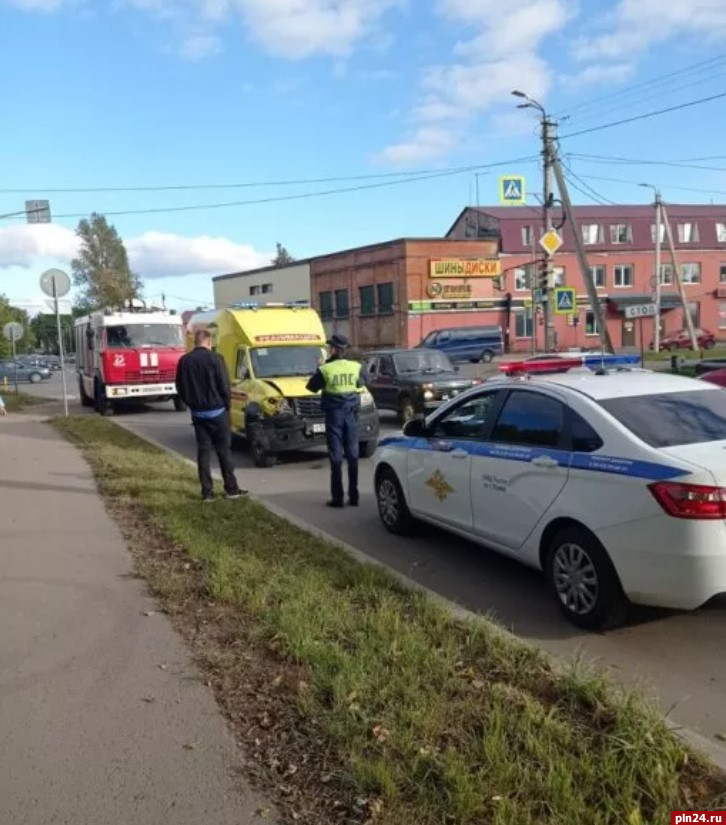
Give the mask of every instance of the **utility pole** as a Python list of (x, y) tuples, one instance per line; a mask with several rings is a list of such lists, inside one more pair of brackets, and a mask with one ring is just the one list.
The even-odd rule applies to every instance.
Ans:
[(684, 319), (690, 336), (693, 351), (698, 351), (699, 348), (692, 317), (690, 312), (684, 287), (682, 281), (676, 253), (675, 246), (670, 223), (665, 204), (661, 201), (660, 206), (660, 210), (664, 220), (667, 240), (669, 245), (672, 263), (674, 279), (679, 292), (684, 313)]
[(660, 350), (661, 314), (661, 277), (662, 239), (661, 235), (662, 217), (662, 201), (660, 192), (656, 190), (655, 206), (656, 214), (656, 272), (655, 295), (654, 338), (654, 352), (659, 354)]
[(582, 276), (588, 295), (590, 304), (595, 317), (599, 332), (602, 350), (612, 354), (614, 350), (590, 268), (583, 243), (579, 225), (576, 221), (565, 179), (558, 157), (555, 153), (552, 157), (552, 164), (566, 218), (573, 232), (578, 260)]
[[(549, 119), (544, 109), (542, 115), (543, 165), (543, 190), (544, 194), (543, 207), (543, 229), (545, 234), (553, 228), (552, 214), (553, 186), (552, 176), (554, 156), (553, 139), (556, 124)], [(544, 268), (544, 279), (542, 300), (543, 304), (544, 336), (544, 347), (546, 353), (555, 349), (552, 298), (553, 278), (553, 269), (550, 255), (545, 257)]]

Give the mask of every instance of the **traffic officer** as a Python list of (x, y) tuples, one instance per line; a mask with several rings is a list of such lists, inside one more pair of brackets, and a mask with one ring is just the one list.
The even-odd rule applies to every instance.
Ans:
[(358, 475), (359, 444), (358, 425), (360, 398), (364, 388), (360, 363), (346, 358), (349, 343), (344, 336), (335, 333), (327, 343), (331, 355), (313, 375), (307, 385), (308, 392), (322, 392), (321, 406), (325, 416), (327, 446), (331, 469), (331, 498), (327, 503), (329, 507), (344, 508), (344, 493), (342, 471), (343, 457), (348, 463), (348, 501), (351, 506), (359, 506)]

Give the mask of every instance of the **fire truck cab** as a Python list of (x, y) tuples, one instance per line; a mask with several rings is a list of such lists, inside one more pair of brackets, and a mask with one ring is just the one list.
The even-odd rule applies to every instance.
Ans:
[(93, 406), (101, 415), (111, 415), (115, 406), (132, 401), (172, 401), (176, 410), (183, 411), (185, 407), (177, 395), (175, 382), (178, 362), (185, 352), (183, 330), (181, 317), (164, 310), (129, 307), (121, 311), (104, 310), (76, 319), (75, 326), (78, 384), (81, 401), (84, 406)]

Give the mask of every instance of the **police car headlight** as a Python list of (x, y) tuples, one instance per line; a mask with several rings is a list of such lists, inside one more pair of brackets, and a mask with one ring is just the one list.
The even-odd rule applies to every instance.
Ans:
[(374, 405), (374, 401), (373, 397), (370, 392), (366, 390), (361, 395), (361, 406), (365, 407), (369, 407)]

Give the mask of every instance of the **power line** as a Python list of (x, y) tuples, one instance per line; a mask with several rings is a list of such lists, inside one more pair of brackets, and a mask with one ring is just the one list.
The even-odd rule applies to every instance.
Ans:
[[(658, 188), (662, 190), (665, 189), (691, 192), (706, 195), (726, 195), (726, 190), (708, 189), (681, 186), (667, 184), (669, 185), (659, 185)], [(640, 187), (642, 183), (632, 180), (593, 175), (581, 175), (585, 180), (594, 180), (620, 184), (630, 185)]]
[(624, 89), (594, 98), (590, 98), (586, 101), (571, 108), (557, 113), (553, 116), (559, 118), (565, 115), (571, 116), (575, 112), (585, 109), (599, 106), (602, 102), (628, 96), (640, 90), (661, 85), (676, 77), (693, 73), (706, 68), (713, 68), (720, 63), (726, 60), (726, 52), (707, 60), (686, 66), (681, 69), (634, 84)]
[(718, 94), (695, 100), (674, 106), (646, 113), (593, 127), (564, 135), (560, 136), (560, 140), (584, 135), (618, 126), (627, 124), (650, 118), (656, 116), (681, 110), (719, 99), (726, 98), (726, 91)]
[(720, 167), (697, 165), (692, 163), (677, 161), (666, 161), (637, 159), (612, 156), (593, 155), (573, 153), (569, 153), (568, 157), (584, 161), (616, 165), (631, 165), (636, 166), (647, 165), (666, 166), (664, 167), (711, 171), (726, 172), (726, 167)]
[[(582, 194), (594, 200), (602, 205), (617, 205), (615, 202), (608, 199), (603, 196), (576, 174), (567, 163), (563, 159), (562, 164), (566, 172), (570, 185)], [(577, 181), (581, 186), (579, 186), (573, 181)]]
[[(532, 162), (539, 159), (535, 156), (530, 156), (473, 167), (469, 167), (465, 170), (460, 169), (443, 171), (402, 180), (387, 181), (350, 187), (339, 188), (243, 201), (222, 202), (171, 207), (143, 208), (110, 211), (104, 210), (95, 210), (108, 217), (134, 215), (187, 212), (217, 209), (310, 199), (338, 194), (349, 193), (413, 183), (456, 175), (474, 168), (482, 169), (499, 167), (519, 163)], [(59, 219), (73, 219), (87, 217), (87, 213), (66, 213), (54, 215)]]
[(291, 179), (215, 184), (148, 185), (144, 186), (107, 186), (64, 188), (30, 187), (23, 189), (0, 189), (0, 194), (24, 194), (30, 191), (37, 191), (49, 194), (127, 193), (136, 192), (197, 191), (208, 190), (226, 190), (248, 188), (306, 185), (397, 178), (414, 178), (419, 176), (448, 173), (455, 174), (474, 171), (483, 168), (480, 164), (467, 166), (436, 169), (415, 170), (406, 172), (394, 172), (318, 178)]

